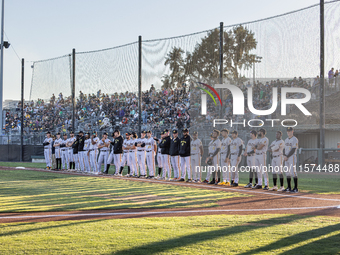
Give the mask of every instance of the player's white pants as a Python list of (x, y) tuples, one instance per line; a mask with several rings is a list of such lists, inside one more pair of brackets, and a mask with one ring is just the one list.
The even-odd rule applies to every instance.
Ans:
[(255, 155), (251, 156), (247, 156), (247, 166), (249, 167), (249, 171), (253, 173), (253, 178), (255, 178), (254, 173), (257, 173), (257, 169), (256, 171), (257, 168), (255, 164)]
[(145, 151), (138, 151), (137, 149), (137, 159), (138, 165), (140, 169), (140, 175), (146, 175), (146, 165), (145, 160), (146, 154), (145, 156)]
[[(162, 168), (163, 166), (162, 159), (162, 155), (159, 151), (157, 154), (157, 158), (158, 168)], [(158, 173), (157, 174), (158, 176)]]
[(149, 151), (151, 152), (146, 152), (146, 158), (147, 166), (149, 170), (149, 172), (148, 176), (155, 176), (155, 155), (153, 151)]
[(74, 162), (73, 154), (74, 156), (73, 152), (73, 149), (69, 149), (68, 152), (68, 158), (69, 162)]
[(130, 174), (133, 175), (137, 175), (138, 177), (138, 169), (136, 159), (136, 151), (129, 151), (129, 155), (130, 169)]
[(101, 166), (103, 162), (104, 164), (104, 173), (107, 169), (107, 164), (106, 164), (108, 159), (109, 153), (109, 151), (105, 150), (107, 151), (100, 151), (99, 157), (98, 160), (98, 169), (97, 167), (98, 172), (101, 172)]
[(238, 183), (239, 181), (239, 171), (238, 166), (240, 162), (240, 160), (238, 158), (238, 154), (234, 154), (236, 155), (231, 155), (230, 160), (230, 167), (231, 175), (231, 179), (234, 180), (234, 183)]
[(121, 166), (122, 159), (122, 155), (121, 153), (119, 154), (114, 154), (113, 153), (114, 157), (115, 173), (118, 174)]
[(185, 179), (186, 174), (187, 172), (187, 175), (188, 179), (192, 179), (191, 169), (190, 162), (190, 156), (185, 156), (187, 157), (180, 157), (181, 171), (181, 178)]
[(201, 180), (201, 158), (200, 153), (196, 153), (198, 154), (192, 154), (190, 158), (191, 158), (191, 162), (192, 174), (193, 180)]
[(215, 175), (218, 168), (219, 169), (220, 158), (220, 154), (219, 153), (213, 157), (212, 161), (212, 165), (207, 167), (207, 173), (206, 180), (208, 180), (209, 181), (212, 174), (213, 173), (214, 173), (214, 177), (215, 179)]
[[(68, 169), (69, 167), (69, 156), (68, 158), (69, 153), (68, 149), (61, 149), (61, 154), (62, 164), (61, 168), (63, 169)], [(64, 166), (66, 163), (66, 167), (64, 168)]]
[(278, 155), (280, 156), (276, 156), (274, 157), (273, 155), (272, 162), (273, 174), (279, 174), (277, 173), (282, 174), (283, 172), (283, 155)]
[(261, 185), (262, 187), (262, 176), (264, 177), (265, 185), (266, 186), (268, 186), (268, 172), (266, 166), (266, 153), (261, 153), (263, 154), (256, 154), (255, 158), (255, 162), (256, 170), (258, 174), (258, 185)]
[(178, 154), (177, 156), (170, 156), (171, 163), (174, 173), (174, 178), (179, 178), (180, 176), (180, 162)]
[(162, 177), (166, 178), (164, 177), (166, 177), (166, 173), (168, 174), (168, 178), (171, 178), (171, 174), (170, 161), (170, 156), (167, 154), (162, 154), (161, 153), (162, 157), (163, 172)]
[(220, 165), (222, 173), (222, 179), (225, 183), (226, 180), (226, 182), (230, 182), (230, 167), (229, 169), (230, 162), (225, 162), (225, 161), (227, 154), (226, 152), (220, 154), (221, 158), (220, 161)]
[(79, 159), (78, 152), (77, 154), (73, 154), (73, 159), (75, 163), (75, 170), (79, 170), (80, 169), (79, 164)]
[(44, 155), (47, 168), (48, 167), (52, 167), (52, 149), (50, 148), (44, 148)]
[(87, 172), (91, 172), (90, 158), (89, 151), (84, 151), (85, 168), (86, 173)]
[[(113, 150), (112, 150), (108, 157), (107, 164), (111, 164), (114, 158), (113, 154), (114, 156)], [(115, 163), (114, 161), (113, 163)]]
[(55, 147), (55, 154), (56, 158), (61, 158), (61, 151), (59, 147)]
[(121, 166), (124, 167), (125, 165), (130, 166), (129, 157), (129, 152), (124, 152), (122, 156)]
[(287, 161), (285, 161), (285, 168), (283, 169), (287, 177), (297, 177), (296, 164), (297, 160), (296, 155), (293, 155), (289, 157)]
[(90, 152), (90, 164), (93, 172), (95, 173), (100, 171), (98, 167), (97, 160), (98, 154), (98, 150), (96, 149), (91, 151)]

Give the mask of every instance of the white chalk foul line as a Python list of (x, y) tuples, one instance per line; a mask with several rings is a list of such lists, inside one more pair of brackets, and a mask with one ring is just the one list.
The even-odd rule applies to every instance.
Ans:
[(195, 213), (203, 213), (226, 212), (243, 212), (266, 211), (272, 211), (295, 210), (308, 210), (323, 209), (336, 208), (340, 209), (340, 206), (323, 206), (321, 207), (306, 207), (284, 208), (277, 208), (257, 209), (259, 208), (253, 209), (226, 209), (206, 210), (202, 210), (180, 211), (168, 211), (146, 212), (128, 212), (106, 213), (92, 213), (70, 214), (48, 215), (32, 215), (10, 216), (6, 216), (0, 217), (0, 219), (10, 219), (31, 218), (46, 218), (69, 217), (88, 217), (109, 216), (132, 215), (147, 215), (154, 214), (152, 215), (159, 214), (172, 214)]

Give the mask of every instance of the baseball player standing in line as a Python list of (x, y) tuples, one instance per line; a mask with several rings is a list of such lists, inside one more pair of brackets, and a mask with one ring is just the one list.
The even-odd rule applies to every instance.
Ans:
[(54, 143), (56, 159), (56, 166), (57, 164), (56, 170), (62, 169), (61, 168), (61, 153), (60, 146), (62, 142), (62, 139), (60, 137), (60, 133), (57, 133), (57, 137)]
[[(163, 166), (162, 162), (162, 158), (161, 149), (158, 145), (157, 155), (158, 171), (158, 173), (156, 179), (160, 179), (161, 174)], [(154, 137), (154, 140), (159, 143), (160, 143), (160, 142), (163, 138), (164, 132), (161, 132), (161, 139), (159, 140), (158, 138)]]
[[(206, 178), (204, 182), (204, 183), (213, 184), (217, 184), (219, 181), (216, 182), (215, 179), (217, 169), (219, 169), (220, 158), (221, 142), (219, 139), (220, 131), (216, 129), (214, 129), (211, 135), (211, 139), (212, 139), (209, 144), (208, 150), (209, 156), (206, 160), (205, 162), (208, 163), (208, 161), (212, 161), (212, 165), (208, 166), (208, 169)], [(213, 177), (211, 181), (209, 182), (211, 174)]]
[[(111, 147), (111, 152), (109, 154), (106, 168), (107, 170), (107, 172), (103, 172), (104, 174), (108, 174), (109, 169), (111, 164), (114, 159), (114, 150), (113, 146), (116, 136), (115, 137), (115, 133), (116, 132), (112, 133), (113, 141), (110, 141), (110, 143), (112, 146), (109, 147), (109, 151), (110, 151), (110, 147)], [(116, 169), (118, 168), (115, 169), (115, 174), (113, 175), (118, 175), (116, 174), (120, 171)], [(113, 163), (115, 164), (115, 160)]]
[(98, 139), (97, 134), (94, 130), (91, 136), (90, 151), (89, 149), (90, 155), (90, 166), (92, 169), (93, 173), (98, 174), (100, 170), (99, 171), (97, 161), (98, 155), (98, 151), (99, 137)]
[(196, 131), (194, 131), (192, 137), (190, 145), (190, 158), (192, 169), (193, 182), (200, 183), (201, 181), (201, 158), (204, 152), (202, 143), (200, 139), (198, 139), (198, 132)]
[[(164, 167), (163, 172), (161, 180), (165, 180), (170, 181), (171, 177), (170, 158), (169, 152), (170, 150), (170, 145), (171, 139), (169, 135), (169, 130), (167, 129), (165, 129), (163, 138), (159, 145), (160, 149), (161, 148), (162, 161), (163, 169)], [(166, 174), (168, 174), (168, 178), (166, 180)]]
[(130, 135), (131, 135), (130, 133), (126, 133), (125, 135), (125, 139), (124, 139), (122, 147), (123, 151), (123, 155), (120, 168), (120, 172), (121, 174), (123, 170), (125, 165), (126, 164), (128, 168), (128, 172), (126, 176), (126, 177), (130, 177), (131, 176), (130, 173), (131, 169), (130, 169), (129, 152), (128, 146), (129, 146)]
[(146, 163), (145, 156), (146, 158), (145, 149), (146, 143), (145, 145), (146, 140), (145, 135), (146, 137), (146, 131), (142, 131), (141, 134), (141, 138), (136, 139), (135, 145), (137, 149), (137, 169), (139, 165), (140, 173), (139, 179), (140, 178), (146, 178)]
[[(255, 151), (256, 151), (255, 147), (257, 146), (258, 142), (257, 137), (257, 133), (255, 130), (251, 130), (250, 135), (251, 140), (248, 140), (247, 146), (245, 151), (243, 155), (247, 157), (247, 165), (249, 168), (249, 183), (244, 187), (247, 188), (252, 188), (254, 185), (254, 187), (257, 185), (258, 181), (257, 173), (255, 163)], [(253, 186), (253, 179), (255, 173), (255, 183)]]
[(99, 142), (98, 147), (100, 150), (98, 161), (98, 170), (97, 174), (101, 174), (101, 168), (103, 162), (104, 164), (104, 172), (106, 172), (107, 163), (108, 157), (109, 148), (110, 144), (110, 140), (107, 137), (107, 133), (104, 133), (102, 138)]
[(192, 177), (190, 161), (190, 150), (191, 138), (189, 134), (189, 130), (186, 128), (184, 129), (183, 130), (183, 136), (180, 141), (180, 149), (179, 153), (181, 162), (181, 179), (178, 181), (183, 181), (185, 180), (186, 172), (187, 174), (187, 178), (188, 178), (186, 182), (192, 182)]
[[(296, 164), (297, 160), (296, 155), (298, 147), (298, 140), (294, 135), (294, 130), (292, 127), (288, 127), (287, 130), (287, 134), (288, 136), (285, 141), (285, 147), (283, 152), (286, 169), (287, 168), (289, 169), (285, 170), (287, 178), (287, 181), (288, 187), (283, 191), (288, 192), (297, 193), (298, 191), (298, 178), (296, 168)], [(292, 175), (294, 179), (294, 189), (291, 189), (291, 179)]]
[(155, 141), (152, 137), (152, 133), (149, 129), (146, 133), (147, 133), (147, 138), (145, 143), (146, 145), (146, 158), (147, 166), (149, 170), (149, 173), (147, 179), (151, 179), (155, 177), (155, 153), (157, 150), (157, 146)]
[[(67, 140), (67, 135), (65, 132), (63, 135), (63, 139), (60, 145), (61, 154), (62, 164), (62, 170), (68, 170), (69, 164), (69, 159), (68, 155), (69, 153), (69, 149), (66, 147), (68, 139)], [(65, 166), (66, 163), (66, 168)]]
[[(273, 170), (273, 188), (270, 189), (270, 191), (282, 191), (285, 189), (283, 185), (284, 180), (283, 179), (283, 169), (282, 171), (283, 163), (283, 156), (284, 142), (282, 139), (282, 132), (277, 130), (276, 135), (276, 140), (272, 142), (269, 148), (272, 156), (272, 162), (271, 162)], [(277, 176), (279, 172), (280, 182), (280, 189), (278, 189), (277, 184)]]
[[(114, 133), (113, 150), (115, 169), (115, 174), (121, 176), (122, 172), (123, 171), (120, 171), (122, 159), (123, 148), (122, 148), (124, 140), (122, 136), (120, 134), (119, 130), (115, 130)], [(108, 170), (107, 171), (108, 173)]]
[(258, 184), (254, 187), (252, 188), (257, 189), (261, 189), (262, 187), (262, 176), (264, 176), (265, 185), (264, 190), (269, 190), (269, 184), (268, 171), (266, 167), (266, 162), (267, 156), (266, 158), (267, 150), (269, 145), (269, 141), (267, 137), (265, 137), (266, 131), (265, 129), (261, 128), (258, 133), (258, 142), (256, 148), (255, 164), (257, 169), (258, 177)]
[(176, 130), (174, 130), (172, 131), (173, 137), (170, 142), (170, 156), (171, 164), (173, 169), (174, 175), (174, 181), (178, 180), (180, 175), (179, 149), (180, 149), (180, 140), (178, 136), (178, 131)]
[(74, 136), (74, 132), (72, 132), (74, 131), (70, 132), (70, 137), (67, 141), (66, 146), (67, 146), (69, 150), (68, 149), (69, 156), (68, 154), (69, 160), (69, 169), (72, 170), (70, 169), (75, 169), (75, 161), (73, 155), (73, 150), (72, 146), (76, 139)]
[(136, 159), (137, 158), (136, 151), (137, 149), (135, 145), (136, 141), (136, 140), (138, 137), (136, 133), (132, 131), (128, 145), (129, 153), (129, 159), (131, 170), (130, 175), (133, 177), (138, 177), (138, 171)]
[(75, 171), (78, 171), (79, 169), (79, 162), (78, 155), (79, 139), (79, 134), (78, 136), (77, 134), (76, 139), (73, 143), (72, 145), (73, 153), (73, 158), (75, 162)]
[(85, 172), (89, 173), (91, 172), (90, 161), (90, 151), (91, 143), (90, 134), (88, 133), (85, 134), (84, 151), (85, 167)]
[(85, 139), (83, 131), (79, 131), (79, 135), (78, 148), (78, 158), (80, 169), (83, 173), (85, 169), (84, 149), (84, 147)]
[(51, 138), (51, 134), (49, 131), (46, 133), (46, 137), (43, 143), (44, 149), (44, 155), (46, 164), (46, 168), (47, 170), (51, 170), (52, 168), (52, 145), (53, 139)]
[(239, 178), (239, 171), (238, 166), (241, 161), (243, 146), (243, 141), (238, 137), (238, 133), (235, 129), (233, 132), (232, 130), (232, 140), (230, 144), (230, 163), (231, 171), (232, 175), (231, 186), (236, 187), (238, 186)]
[(222, 177), (223, 181), (218, 183), (218, 185), (221, 185), (230, 186), (230, 171), (229, 164), (230, 166), (230, 161), (229, 159), (231, 138), (227, 135), (229, 135), (229, 130), (224, 128), (224, 129), (221, 130), (221, 133), (223, 138), (221, 142), (221, 149), (220, 153), (221, 157), (221, 165)]

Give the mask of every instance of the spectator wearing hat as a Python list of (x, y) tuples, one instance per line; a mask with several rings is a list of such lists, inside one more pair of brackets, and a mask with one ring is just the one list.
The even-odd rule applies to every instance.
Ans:
[(174, 181), (178, 180), (180, 176), (180, 169), (179, 154), (180, 144), (180, 140), (178, 136), (178, 132), (177, 130), (173, 130), (172, 133), (173, 137), (170, 141), (170, 159), (173, 171), (174, 171)]
[(186, 174), (187, 172), (187, 182), (192, 182), (192, 177), (190, 161), (190, 148), (191, 138), (189, 134), (189, 130), (186, 128), (184, 129), (183, 130), (183, 136), (181, 140), (180, 141), (180, 152), (179, 150), (181, 169), (181, 179), (178, 181), (185, 181)]

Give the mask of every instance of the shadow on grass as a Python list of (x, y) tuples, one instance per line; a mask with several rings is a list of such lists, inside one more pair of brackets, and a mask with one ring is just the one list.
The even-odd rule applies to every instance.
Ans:
[[(168, 240), (156, 242), (116, 252), (108, 253), (111, 254), (121, 255), (130, 254), (156, 254), (164, 252), (176, 248), (184, 247), (190, 245), (223, 237), (226, 238), (229, 236), (245, 232), (250, 230), (254, 230), (264, 228), (275, 225), (286, 224), (294, 221), (298, 219), (301, 219), (301, 215), (299, 218), (293, 216), (289, 217), (285, 216), (280, 217), (262, 220), (254, 222), (247, 222), (252, 224), (240, 225), (233, 227), (229, 227), (207, 232), (197, 233)], [(330, 232), (337, 228), (337, 226), (330, 227), (326, 227), (324, 232)], [(304, 219), (314, 217), (312, 216), (302, 217)], [(256, 253), (253, 249), (249, 254), (254, 254)], [(299, 234), (303, 239), (304, 233)], [(305, 240), (311, 237), (306, 236)], [(279, 248), (279, 243), (276, 248)], [(319, 230), (313, 230), (316, 232)]]

